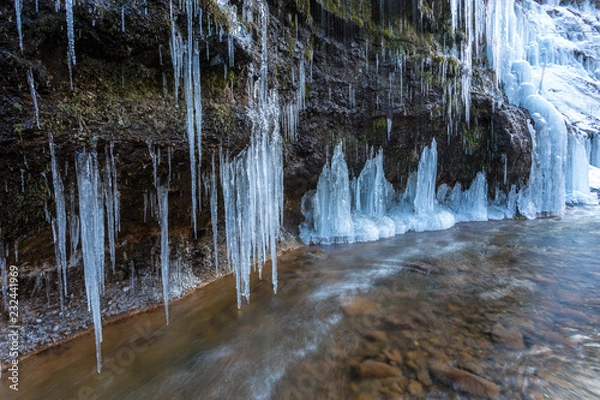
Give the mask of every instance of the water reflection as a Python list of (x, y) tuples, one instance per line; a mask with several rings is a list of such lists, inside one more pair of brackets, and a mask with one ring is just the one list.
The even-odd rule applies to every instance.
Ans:
[(277, 295), (272, 294), (270, 284), (253, 278), (252, 301), (237, 311), (233, 278), (225, 278), (172, 305), (170, 326), (164, 326), (164, 315), (159, 309), (104, 328), (104, 365), (102, 374), (95, 373), (94, 338), (88, 335), (22, 363), (19, 399), (188, 399), (421, 398), (436, 399), (459, 398), (600, 398), (600, 263), (597, 259), (600, 240), (600, 214), (596, 208), (580, 208), (561, 218), (530, 221), (510, 221), (460, 224), (446, 231), (408, 234), (375, 243), (305, 248), (282, 256), (280, 263), (280, 287)]

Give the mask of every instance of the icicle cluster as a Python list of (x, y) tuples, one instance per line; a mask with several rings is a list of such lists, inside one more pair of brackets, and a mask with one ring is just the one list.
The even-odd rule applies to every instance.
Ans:
[[(299, 74), (296, 91), (295, 92), (292, 100), (288, 104), (284, 106), (281, 114), (282, 126), (286, 137), (290, 142), (294, 142), (296, 139), (296, 134), (299, 122), (299, 115), (305, 108), (306, 87), (305, 66), (304, 60), (301, 60), (298, 68)], [(295, 75), (293, 72), (293, 81), (295, 81)]]
[(192, 227), (195, 237), (197, 232), (197, 215), (200, 203), (201, 187), (199, 180), (201, 176), (199, 172), (202, 162), (202, 122), (203, 118), (202, 107), (200, 61), (200, 54), (198, 40), (195, 33), (200, 29), (194, 21), (202, 19), (202, 11), (197, 2), (192, 0), (185, 0), (184, 7), (186, 16), (187, 28), (186, 40), (184, 41), (176, 26), (173, 3), (170, 1), (171, 35), (170, 45), (172, 61), (174, 69), (175, 91), (175, 97), (178, 101), (180, 79), (183, 72), (183, 82), (187, 117), (186, 118), (186, 128), (189, 150), (192, 200)]
[[(283, 210), (283, 163), (281, 138), (279, 130), (279, 101), (276, 90), (267, 94), (267, 54), (268, 6), (264, 0), (258, 4), (258, 23), (261, 28), (261, 37), (259, 78), (248, 90), (251, 95), (248, 114), (252, 122), (252, 133), (249, 147), (229, 161), (222, 154), (220, 163), (221, 181), (225, 214), (225, 222), (228, 262), (235, 275), (238, 307), (241, 307), (242, 296), (249, 301), (250, 293), (250, 277), (252, 265), (257, 264), (260, 278), (262, 275), (262, 266), (270, 255), (272, 263), (272, 281), (275, 292), (277, 290), (276, 253), (276, 244), (279, 237)], [(251, 75), (248, 80), (252, 85)]]
[(484, 172), (479, 172), (469, 188), (463, 191), (460, 183), (457, 183), (452, 190), (448, 192), (448, 187), (444, 185), (440, 186), (437, 192), (437, 202), (446, 206), (454, 212), (456, 221), (488, 221), (488, 205), (487, 196), (488, 188)]

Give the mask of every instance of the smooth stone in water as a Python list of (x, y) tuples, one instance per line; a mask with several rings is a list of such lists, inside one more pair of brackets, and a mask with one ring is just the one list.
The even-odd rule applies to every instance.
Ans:
[(513, 328), (506, 328), (499, 323), (496, 323), (493, 327), (491, 333), (492, 338), (493, 342), (504, 346), (510, 349), (517, 350), (523, 350), (525, 347), (524, 343), (523, 336), (517, 329)]
[(439, 381), (445, 384), (454, 390), (457, 390), (469, 393), (479, 397), (483, 397), (493, 399), (497, 399), (500, 394), (500, 389), (496, 384), (478, 376), (462, 370), (443, 364), (438, 361), (431, 361), (429, 365), (430, 370), (435, 378)]
[(389, 365), (385, 363), (369, 359), (364, 361), (359, 365), (358, 370), (358, 374), (361, 379), (380, 379), (392, 377), (402, 377), (402, 372), (397, 368)]

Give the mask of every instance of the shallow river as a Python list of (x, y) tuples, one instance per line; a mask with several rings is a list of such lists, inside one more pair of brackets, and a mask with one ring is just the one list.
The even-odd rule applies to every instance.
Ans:
[[(171, 305), (169, 325), (165, 327), (163, 309), (149, 312), (104, 327), (103, 372), (96, 374), (94, 335), (86, 335), (21, 363), (18, 399), (347, 399), (425, 398), (430, 399), (496, 398), (515, 399), (600, 399), (600, 209), (571, 209), (565, 217), (530, 221), (509, 221), (460, 224), (446, 231), (407, 234), (374, 243), (305, 248), (282, 255), (279, 264), (279, 292), (273, 295), (269, 281), (254, 280), (251, 302), (237, 310), (232, 276), (226, 277)], [(13, 395), (5, 386), (3, 396)]]

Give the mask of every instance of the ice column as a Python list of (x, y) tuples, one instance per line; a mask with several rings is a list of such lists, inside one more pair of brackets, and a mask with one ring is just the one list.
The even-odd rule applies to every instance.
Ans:
[(325, 165), (319, 178), (316, 191), (307, 192), (302, 199), (302, 212), (306, 219), (300, 228), (300, 236), (305, 243), (319, 243), (328, 244), (352, 241), (355, 235), (351, 209), (352, 202), (351, 198), (347, 164), (344, 157), (341, 143), (336, 146), (331, 161)]
[(590, 187), (588, 173), (589, 166), (584, 145), (580, 141), (578, 137), (569, 134), (568, 139), (568, 146), (569, 154), (567, 158), (566, 169), (566, 194), (568, 202), (574, 204), (598, 204), (598, 200), (596, 195), (590, 192)]
[(433, 211), (435, 202), (437, 171), (437, 144), (435, 139), (433, 139), (431, 146), (424, 149), (419, 162), (416, 189), (414, 204), (415, 210), (417, 214), (426, 213)]
[(454, 211), (456, 221), (488, 221), (487, 181), (484, 172), (479, 172), (469, 188), (463, 192), (460, 183), (457, 183), (452, 191), (446, 204)]
[(598, 133), (591, 138), (590, 153), (590, 164), (596, 167), (600, 167), (600, 133)]
[(386, 180), (383, 168), (383, 152), (381, 148), (375, 157), (368, 159), (359, 176), (354, 183), (354, 206), (356, 211), (365, 215), (375, 217), (383, 217), (386, 213), (388, 203), (394, 192), (392, 185)]

